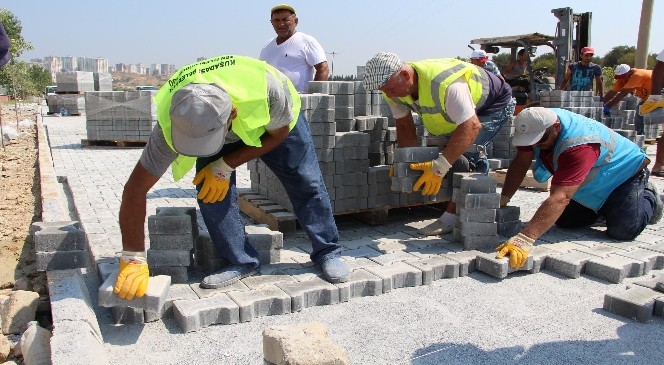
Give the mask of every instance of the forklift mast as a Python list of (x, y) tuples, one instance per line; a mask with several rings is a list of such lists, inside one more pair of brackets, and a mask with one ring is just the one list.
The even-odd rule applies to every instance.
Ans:
[(575, 15), (570, 7), (554, 9), (550, 10), (558, 19), (558, 23), (555, 38), (552, 42), (555, 51), (556, 63), (556, 71), (555, 80), (556, 88), (559, 89), (565, 76), (567, 66), (571, 63), (579, 60), (579, 53), (582, 48), (591, 44), (591, 25), (592, 13), (588, 12)]

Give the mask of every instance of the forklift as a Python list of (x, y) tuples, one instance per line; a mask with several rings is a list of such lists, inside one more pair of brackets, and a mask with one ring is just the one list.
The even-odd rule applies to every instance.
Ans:
[(539, 46), (547, 46), (552, 49), (556, 60), (556, 68), (553, 79), (544, 75), (549, 70), (541, 69), (532, 70), (530, 56), (526, 60), (526, 70), (531, 92), (513, 90), (513, 95), (517, 101), (517, 107), (515, 113), (526, 107), (539, 105), (539, 92), (548, 90), (559, 89), (569, 64), (578, 60), (580, 49), (591, 44), (590, 33), (592, 13), (590, 12), (575, 14), (570, 7), (562, 8), (552, 9), (551, 12), (558, 20), (555, 37), (538, 33), (510, 36), (473, 39), (470, 44), (478, 45), (488, 53), (499, 53), (501, 48), (508, 48), (511, 52), (511, 59), (516, 59), (519, 48), (525, 49), (531, 57), (534, 57)]

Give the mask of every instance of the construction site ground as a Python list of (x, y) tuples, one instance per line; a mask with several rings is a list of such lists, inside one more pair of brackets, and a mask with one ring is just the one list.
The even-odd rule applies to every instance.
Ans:
[[(329, 325), (331, 339), (346, 349), (352, 364), (549, 364), (572, 363), (621, 364), (663, 364), (664, 319), (657, 318), (648, 323), (640, 323), (603, 311), (602, 306), (605, 294), (625, 290), (627, 284), (644, 278), (629, 278), (619, 285), (585, 276), (573, 279), (545, 271), (536, 274), (514, 273), (501, 281), (478, 271), (459, 278), (437, 280), (430, 285), (396, 289), (382, 295), (356, 298), (344, 303), (306, 308), (300, 312), (255, 318), (250, 322), (228, 325), (214, 325), (184, 334), (173, 318), (142, 324), (114, 325), (109, 308), (96, 307), (96, 314), (100, 325), (109, 362), (113, 364), (262, 364), (262, 330), (269, 326), (300, 322), (319, 321)], [(86, 138), (85, 117), (60, 117), (43, 115), (42, 122), (46, 129), (56, 175), (65, 178), (76, 214), (86, 230), (92, 250), (97, 257), (108, 257), (122, 250), (117, 216), (123, 187), (143, 149), (95, 146), (81, 147), (81, 140)], [(348, 216), (337, 217), (341, 243), (363, 239), (426, 240), (415, 231), (440, 216), (440, 210), (424, 206), (391, 210), (387, 224), (372, 226)], [(148, 215), (163, 206), (196, 207), (195, 190), (190, 181), (194, 176), (190, 173), (177, 183), (169, 175), (161, 178), (148, 197)], [(551, 229), (538, 243), (565, 242), (604, 242), (603, 227), (574, 230)], [(549, 193), (533, 189), (520, 189), (510, 203), (521, 207), (521, 219), (526, 222)], [(650, 225), (637, 239), (647, 243), (664, 242), (664, 224)], [(303, 233), (283, 236), (286, 249), (303, 246)], [(242, 166), (237, 169), (238, 187), (250, 187), (248, 171)], [(86, 275), (91, 295), (96, 303), (96, 289), (99, 284), (94, 275)], [(456, 245), (450, 235), (439, 238), (439, 243), (448, 247)], [(664, 187), (664, 179), (651, 178), (661, 191)], [(647, 152), (654, 161), (655, 146), (648, 146)], [(8, 189), (26, 189), (17, 184)], [(3, 226), (9, 220), (3, 215)]]

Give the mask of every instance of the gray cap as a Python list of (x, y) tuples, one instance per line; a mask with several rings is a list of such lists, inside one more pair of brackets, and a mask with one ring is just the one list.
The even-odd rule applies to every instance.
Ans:
[(551, 110), (543, 107), (532, 107), (521, 110), (514, 120), (515, 131), (511, 142), (516, 146), (530, 146), (536, 144), (544, 135), (547, 128), (553, 125), (557, 122), (558, 118), (557, 114)]
[(188, 84), (175, 92), (172, 98), (170, 107), (171, 131), (173, 146), (178, 153), (188, 156), (205, 157), (214, 155), (220, 151), (224, 144), (224, 140), (228, 129), (227, 124), (233, 105), (230, 96), (221, 88), (212, 84)]
[(365, 72), (363, 82), (364, 88), (368, 91), (376, 90), (383, 86), (388, 79), (403, 67), (404, 63), (395, 53), (380, 52), (372, 58), (366, 63)]

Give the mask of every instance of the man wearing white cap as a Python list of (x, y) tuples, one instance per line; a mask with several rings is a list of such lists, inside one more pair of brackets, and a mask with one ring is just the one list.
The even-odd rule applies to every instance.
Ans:
[(511, 238), (497, 248), (499, 258), (509, 256), (511, 267), (518, 268), (524, 264), (535, 241), (553, 225), (563, 228), (581, 228), (595, 223), (601, 216), (605, 217), (608, 236), (618, 240), (632, 240), (640, 234), (648, 224), (655, 224), (662, 218), (663, 205), (657, 189), (649, 182), (648, 157), (638, 146), (597, 121), (562, 109), (533, 107), (522, 110), (515, 119), (513, 142), (518, 147), (516, 156), (510, 164), (501, 194), (501, 205), (507, 204), (519, 186), (534, 158), (533, 177), (541, 183), (551, 178), (550, 196), (545, 200), (519, 234)]
[[(423, 173), (413, 186), (414, 191), (422, 190), (422, 195), (435, 195), (439, 192), (444, 176), (462, 154), (477, 166), (476, 171), (488, 173), (488, 164), (484, 153), (464, 153), (473, 144), (485, 148), (513, 114), (515, 102), (511, 95), (511, 88), (504, 80), (469, 63), (450, 58), (433, 59), (405, 63), (394, 53), (380, 52), (366, 63), (363, 85), (367, 91), (380, 90), (390, 106), (392, 114), (396, 121), (398, 147), (413, 147), (417, 145), (416, 131), (411, 112), (416, 112), (421, 116), (424, 126), (431, 135), (450, 135), (449, 142), (437, 159), (424, 163), (412, 164), (411, 169), (419, 170)], [(438, 219), (419, 230), (420, 234), (435, 235), (452, 232), (456, 204), (449, 202), (445, 213)]]
[(603, 88), (602, 71), (600, 66), (592, 62), (592, 58), (595, 52), (594, 48), (590, 47), (583, 47), (580, 52), (581, 54), (581, 59), (579, 62), (571, 63), (568, 67), (567, 71), (560, 88), (561, 90), (582, 91), (592, 91), (593, 87), (592, 82), (594, 78), (597, 95), (603, 100)]
[(155, 94), (158, 121), (143, 152), (124, 189), (120, 213), (123, 249), (115, 292), (122, 298), (141, 297), (147, 288), (148, 267), (145, 259), (144, 228), (146, 209), (146, 194), (170, 166), (176, 182), (195, 166), (197, 172), (193, 181), (198, 191), (198, 204), (207, 229), (219, 254), (230, 264), (203, 279), (200, 287), (217, 288), (229, 285), (242, 278), (256, 273), (259, 266), (257, 251), (248, 243), (237, 203), (234, 168), (259, 157), (279, 178), (288, 194), (298, 220), (311, 239), (313, 250), (310, 256), (313, 262), (321, 266), (325, 278), (332, 282), (346, 282), (349, 272), (339, 256), (341, 248), (328, 194), (319, 167), (307, 121), (300, 112), (301, 101), (293, 85), (287, 77), (265, 62), (242, 56), (220, 56), (183, 67)]
[(477, 66), (481, 67), (499, 77), (502, 79), (503, 78), (499, 70), (499, 69), (495, 63), (489, 60), (486, 51), (482, 50), (472, 50), (470, 58), (471, 63)]
[[(604, 99), (604, 113), (607, 117), (611, 115), (610, 108), (616, 105), (626, 96), (631, 93), (640, 99), (639, 106), (648, 99), (651, 91), (652, 70), (632, 68), (626, 64), (620, 64), (615, 69), (615, 82), (612, 88), (606, 95)], [(638, 112), (635, 119), (635, 129), (639, 135), (644, 135), (644, 125), (643, 118)]]
[(271, 23), (277, 35), (264, 46), (260, 53), (259, 58), (283, 72), (294, 84), (299, 93), (307, 93), (307, 85), (309, 81), (328, 81), (329, 69), (324, 49), (314, 37), (296, 30), (299, 21), (294, 8), (289, 5), (281, 4), (271, 8)]

